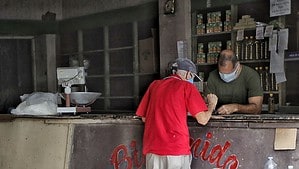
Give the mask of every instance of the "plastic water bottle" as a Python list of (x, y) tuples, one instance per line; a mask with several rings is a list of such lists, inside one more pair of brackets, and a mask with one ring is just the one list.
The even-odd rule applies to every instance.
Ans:
[(265, 169), (277, 169), (277, 165), (273, 159), (273, 157), (268, 157), (268, 161), (265, 163), (264, 168)]

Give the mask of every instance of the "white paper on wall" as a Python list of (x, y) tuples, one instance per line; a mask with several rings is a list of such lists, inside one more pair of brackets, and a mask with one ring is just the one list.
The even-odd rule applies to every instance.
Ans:
[(279, 73), (284, 72), (284, 51), (278, 53), (275, 51), (271, 51), (270, 54), (270, 73)]
[(270, 0), (270, 17), (286, 15), (291, 13), (291, 0)]
[(256, 27), (256, 39), (264, 39), (264, 27), (263, 26), (260, 26)]
[(278, 50), (280, 51), (289, 49), (288, 48), (288, 42), (289, 30), (287, 29), (281, 29), (278, 33), (278, 38), (279, 36), (278, 41)]
[(280, 82), (285, 82), (287, 80), (285, 74), (285, 72), (281, 72), (283, 73), (275, 73), (276, 83), (277, 84), (282, 83)]
[(278, 31), (277, 30), (273, 31), (272, 37), (269, 38), (269, 42), (270, 58), (270, 73), (275, 73), (276, 81), (277, 84), (283, 82), (287, 80), (285, 74), (284, 64), (285, 50), (288, 49), (288, 41), (289, 33), (288, 29), (282, 29)]
[(274, 25), (269, 25), (267, 26), (266, 26), (265, 30), (264, 37), (271, 37), (273, 32)]
[(185, 41), (177, 41), (177, 46), (178, 58), (187, 58), (188, 53), (188, 49), (187, 42)]
[(277, 31), (273, 31), (273, 33), (271, 37), (269, 39), (269, 51), (276, 51), (277, 50), (277, 46), (278, 38)]
[(244, 39), (244, 29), (241, 29), (237, 31), (237, 36), (236, 40), (239, 41), (245, 40)]

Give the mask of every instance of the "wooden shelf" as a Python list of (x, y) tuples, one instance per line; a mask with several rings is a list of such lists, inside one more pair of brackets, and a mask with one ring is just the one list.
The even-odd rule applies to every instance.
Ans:
[(292, 61), (299, 61), (299, 58), (285, 58), (286, 63), (287, 62)]
[(264, 59), (266, 60), (250, 60), (240, 61), (240, 63), (262, 63), (260, 62), (266, 63), (271, 61), (268, 59)]
[(217, 32), (207, 33), (199, 35), (192, 35), (192, 37), (202, 37), (213, 36), (218, 35), (231, 34), (231, 31), (223, 31), (221, 32)]
[[(221, 11), (222, 15), (221, 20), (223, 23), (226, 16), (224, 15), (226, 10), (231, 10), (231, 16), (230, 20), (233, 24), (233, 26), (237, 23), (240, 18), (247, 12), (247, 4), (252, 8), (254, 7), (260, 9), (264, 8), (263, 6), (259, 6), (261, 3), (241, 3), (239, 4), (232, 4), (230, 7), (226, 8), (209, 9), (205, 8), (204, 9), (198, 8), (199, 9), (193, 8), (194, 14), (192, 17), (192, 31), (191, 29), (192, 35), (192, 57), (195, 61), (197, 58), (197, 54), (199, 49), (198, 43), (202, 43), (204, 47), (203, 46), (203, 50), (207, 55), (208, 51), (208, 46), (209, 42), (221, 41), (222, 45), (221, 50), (226, 49), (227, 42), (230, 41), (233, 50), (237, 47), (235, 46), (238, 29), (233, 29), (230, 31), (214, 32), (197, 35), (197, 18), (195, 14), (200, 13), (204, 15), (203, 18), (204, 18), (202, 23), (207, 23), (207, 12)], [(240, 60), (240, 64), (241, 63), (248, 66), (253, 68), (257, 66), (259, 67), (261, 66), (265, 67), (270, 65), (270, 57), (267, 59), (245, 60)], [(197, 63), (198, 68), (206, 75), (217, 67), (217, 63)], [(283, 102), (281, 98), (284, 97), (282, 92), (285, 88), (283, 86), (279, 85), (278, 91), (263, 91), (264, 97), (272, 93), (279, 99), (275, 100), (280, 104)], [(244, 40), (246, 36), (255, 36), (256, 27), (246, 28), (245, 27), (238, 30), (244, 30)], [(268, 24), (269, 15), (264, 15), (268, 18), (265, 18), (252, 11), (248, 15), (254, 16), (251, 18), (255, 18)], [(288, 58), (284, 60), (287, 62), (290, 61), (299, 61), (299, 58)], [(263, 2), (262, 5), (268, 4)], [(265, 37), (265, 41), (269, 40)]]
[(267, 94), (271, 94), (269, 93), (275, 94), (279, 94), (279, 91), (265, 91), (262, 93)]
[(198, 63), (195, 65), (200, 66), (207, 66), (212, 65), (210, 66), (215, 65), (218, 63)]

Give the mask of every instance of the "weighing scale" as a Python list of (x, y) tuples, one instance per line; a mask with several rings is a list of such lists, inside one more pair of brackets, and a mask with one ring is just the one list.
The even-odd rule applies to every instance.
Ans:
[[(80, 84), (81, 85), (85, 85), (85, 74), (84, 67), (60, 67), (58, 68), (57, 69), (57, 73), (58, 85), (60, 85), (65, 88), (64, 89), (64, 94), (59, 95), (65, 99), (65, 107), (57, 107), (57, 111), (59, 114), (66, 113), (74, 113), (74, 115), (78, 112), (82, 113), (86, 113), (91, 112), (91, 107), (87, 106), (93, 103), (96, 99), (98, 99), (101, 94), (102, 93), (92, 92), (72, 92), (71, 90), (71, 86), (74, 85)], [(72, 107), (71, 105), (76, 105)]]

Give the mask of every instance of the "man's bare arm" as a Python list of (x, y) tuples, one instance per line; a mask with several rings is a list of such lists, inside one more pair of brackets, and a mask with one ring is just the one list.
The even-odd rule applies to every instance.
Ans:
[(227, 114), (238, 113), (255, 114), (260, 114), (262, 110), (263, 96), (253, 96), (255, 97), (250, 97), (248, 100), (249, 103), (245, 105), (239, 104), (229, 104), (223, 105), (219, 108), (217, 110), (218, 113), (221, 114)]

